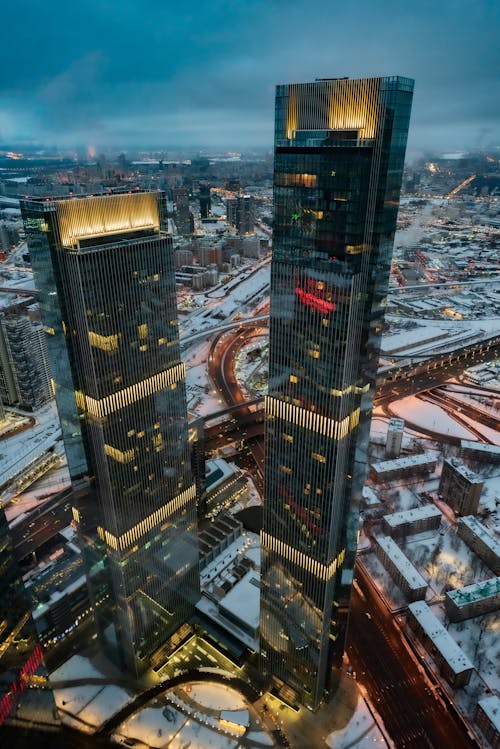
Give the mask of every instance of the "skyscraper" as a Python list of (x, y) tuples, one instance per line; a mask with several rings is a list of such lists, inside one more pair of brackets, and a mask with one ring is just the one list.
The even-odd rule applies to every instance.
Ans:
[(83, 498), (73, 513), (90, 550), (103, 552), (101, 557), (89, 553), (88, 577), (91, 584), (100, 579), (103, 567), (109, 575), (111, 612), (102, 620), (101, 633), (106, 645), (132, 674), (138, 674), (149, 666), (149, 657), (191, 613), (199, 589), (195, 488), (190, 466), (185, 391), (185, 369), (180, 360), (172, 243), (163, 230), (166, 223), (165, 199), (162, 193), (135, 192), (63, 199), (22, 201), (21, 207), (48, 343), (54, 386), (71, 476), (76, 488), (82, 478), (96, 491), (79, 493)]
[(341, 660), (358, 528), (359, 504), (367, 466), (367, 444), (381, 330), (397, 214), (414, 81), (399, 77), (354, 80), (324, 79), (311, 83), (278, 86), (276, 96), (273, 257), (271, 275), (269, 393), (266, 399), (266, 459), (264, 515), (262, 538), (261, 659), (263, 670), (274, 677), (276, 688), (292, 688), (296, 699), (314, 709), (332, 684), (332, 667)]

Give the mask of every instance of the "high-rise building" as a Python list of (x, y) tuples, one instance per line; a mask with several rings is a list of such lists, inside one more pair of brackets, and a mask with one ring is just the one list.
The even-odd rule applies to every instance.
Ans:
[(199, 193), (200, 215), (202, 219), (207, 219), (211, 214), (211, 196), (210, 185), (205, 182), (200, 182), (199, 187)]
[(313, 710), (332, 686), (342, 656), (359, 521), (359, 508), (366, 471), (370, 416), (412, 98), (413, 80), (397, 77), (355, 80), (326, 78), (309, 84), (278, 85), (276, 103), (274, 187), (274, 222), (270, 320), (269, 393), (266, 399), (266, 448), (264, 513), (262, 537), (261, 660), (263, 670), (274, 677), (275, 685)]
[[(89, 582), (101, 585), (103, 567), (110, 579), (110, 616), (102, 616), (101, 632), (105, 645), (132, 674), (138, 674), (149, 666), (149, 657), (190, 615), (199, 591), (195, 487), (190, 464), (185, 388), (185, 368), (180, 359), (172, 242), (163, 230), (166, 225), (166, 205), (163, 193), (137, 192), (62, 199), (22, 201), (21, 208), (47, 337), (55, 392), (70, 471), (75, 488), (89, 482), (92, 492), (82, 491), (74, 515), (86, 543)], [(101, 586), (93, 601), (104, 597)]]
[(13, 311), (8, 311), (0, 316), (0, 395), (5, 402), (10, 405), (15, 403), (25, 408), (35, 409), (52, 398), (48, 370), (46, 343), (42, 325), (38, 322), (32, 322), (25, 312)]

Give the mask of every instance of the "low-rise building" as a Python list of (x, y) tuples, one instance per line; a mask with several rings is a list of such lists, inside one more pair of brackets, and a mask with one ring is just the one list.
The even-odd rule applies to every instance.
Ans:
[(389, 573), (396, 584), (405, 594), (409, 600), (414, 601), (425, 597), (427, 586), (426, 581), (402, 551), (392, 538), (385, 536), (380, 536), (376, 538), (375, 553)]
[(496, 577), (485, 581), (472, 584), (462, 588), (447, 592), (445, 598), (445, 607), (447, 614), (451, 621), (456, 622), (495, 611), (500, 608), (500, 577)]
[(464, 517), (459, 520), (457, 532), (459, 536), (482, 560), (496, 575), (500, 575), (500, 544), (473, 515)]
[(417, 601), (408, 605), (409, 616), (408, 623), (427, 651), (433, 658), (442, 676), (455, 688), (465, 686), (469, 681), (474, 670), (474, 666), (445, 628), (434, 615), (427, 604), (423, 601)]
[(436, 459), (426, 454), (419, 454), (415, 455), (407, 456), (391, 460), (382, 461), (372, 464), (371, 469), (371, 474), (375, 481), (385, 481), (404, 476), (421, 475), (427, 475), (434, 471), (436, 466)]
[(477, 704), (475, 719), (477, 725), (488, 742), (493, 749), (500, 749), (500, 698), (496, 695), (491, 695), (479, 701)]
[(206, 490), (205, 503), (207, 513), (214, 513), (221, 509), (226, 509), (248, 494), (248, 486), (245, 474), (236, 466), (221, 459), (206, 461)]
[(460, 445), (460, 454), (464, 459), (468, 459), (476, 462), (497, 464), (500, 463), (500, 446), (475, 441), (461, 440)]
[(476, 514), (478, 510), (479, 502), (484, 483), (481, 478), (472, 471), (456, 458), (452, 458), (448, 460), (444, 460), (438, 491), (441, 496), (457, 514), (462, 515)]
[(386, 534), (396, 538), (410, 534), (414, 534), (438, 528), (441, 522), (442, 514), (434, 504), (428, 504), (420, 507), (383, 516), (383, 529)]

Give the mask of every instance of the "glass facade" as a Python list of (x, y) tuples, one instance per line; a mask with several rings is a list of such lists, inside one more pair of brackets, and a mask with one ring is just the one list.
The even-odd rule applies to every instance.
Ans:
[(403, 77), (354, 80), (334, 79), (277, 87), (276, 105), (273, 256), (271, 278), (269, 393), (266, 402), (266, 457), (264, 519), (262, 535), (261, 660), (263, 670), (294, 690), (299, 700), (314, 709), (331, 686), (334, 667), (341, 662), (357, 538), (360, 499), (367, 469), (367, 450), (372, 403), (414, 82)]
[(111, 609), (101, 622), (101, 632), (109, 651), (116, 650), (122, 663), (134, 675), (149, 667), (149, 656), (188, 618), (198, 597), (199, 586), (195, 488), (189, 459), (184, 365), (180, 361), (172, 243), (163, 231), (165, 210), (164, 194), (138, 192), (49, 201), (22, 201), (22, 212), (46, 329), (56, 395), (70, 468), (75, 487), (83, 477), (93, 491), (83, 491), (73, 515), (87, 541), (88, 574), (95, 602), (104, 598), (103, 577), (109, 581)]

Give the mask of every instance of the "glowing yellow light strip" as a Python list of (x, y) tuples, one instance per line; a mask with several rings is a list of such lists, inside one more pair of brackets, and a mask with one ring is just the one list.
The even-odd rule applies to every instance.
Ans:
[(354, 79), (316, 82), (307, 84), (292, 84), (288, 86), (286, 133), (288, 139), (295, 138), (295, 130), (358, 130), (361, 139), (370, 139), (375, 137), (380, 114), (380, 78)]
[(81, 410), (86, 411), (93, 416), (103, 418), (118, 410), (134, 403), (165, 388), (174, 386), (180, 381), (185, 380), (185, 365), (180, 363), (155, 375), (101, 399), (95, 399), (79, 391), (75, 391), (76, 401)]
[(320, 434), (331, 439), (340, 440), (347, 436), (358, 425), (360, 412), (359, 408), (357, 409), (340, 421), (337, 421), (304, 408), (282, 401), (271, 396), (266, 396), (265, 401), (265, 412), (267, 416), (278, 418), (284, 421), (293, 423), (301, 427)]
[(119, 536), (114, 535), (108, 531), (100, 527), (98, 529), (99, 536), (106, 541), (107, 545), (116, 550), (122, 551), (136, 542), (143, 536), (191, 501), (195, 498), (196, 490), (194, 484), (166, 504), (145, 518), (130, 529)]
[(105, 454), (113, 459), (118, 462), (123, 463), (127, 463), (132, 461), (134, 457), (134, 450), (130, 449), (126, 451), (122, 451), (110, 445), (106, 444), (105, 443), (104, 448)]
[(147, 193), (140, 192), (115, 195), (103, 195), (56, 201), (61, 242), (63, 246), (72, 246), (80, 239), (148, 228), (155, 230), (159, 229), (160, 224), (158, 206), (158, 199), (156, 193)]
[(89, 330), (88, 333), (89, 342), (91, 346), (107, 351), (117, 350), (119, 343), (119, 334), (115, 334), (107, 336), (104, 336)]
[(264, 531), (261, 531), (260, 538), (262, 547), (277, 554), (292, 563), (303, 568), (303, 569), (324, 581), (330, 580), (343, 563), (346, 555), (346, 549), (342, 549), (334, 560), (330, 564), (325, 565), (292, 547), (275, 537), (268, 534)]

